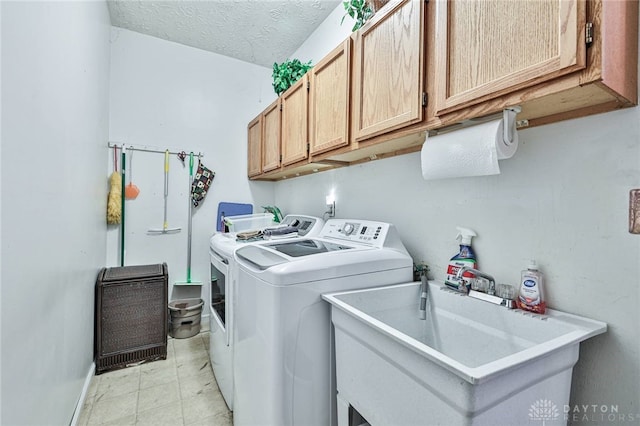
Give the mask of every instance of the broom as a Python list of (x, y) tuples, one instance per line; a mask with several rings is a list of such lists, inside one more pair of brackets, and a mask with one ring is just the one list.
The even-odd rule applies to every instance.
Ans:
[(189, 204), (188, 215), (188, 233), (187, 260), (187, 264), (186, 281), (179, 281), (175, 282), (175, 285), (200, 285), (203, 283), (200, 281), (193, 281), (191, 277), (191, 252), (192, 230), (192, 211), (193, 205), (191, 192), (192, 190), (193, 176), (194, 155), (192, 151), (189, 156), (189, 195), (188, 200)]

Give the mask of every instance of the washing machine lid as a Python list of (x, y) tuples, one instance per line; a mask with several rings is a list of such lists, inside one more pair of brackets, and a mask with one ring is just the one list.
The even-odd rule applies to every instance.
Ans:
[(249, 263), (256, 268), (260, 270), (265, 270), (273, 266), (288, 262), (287, 259), (269, 251), (263, 250), (258, 246), (248, 246), (241, 249), (242, 252), (237, 254), (238, 257)]
[[(299, 257), (310, 256), (336, 251), (353, 249), (356, 247), (337, 244), (332, 242), (309, 239), (301, 239), (300, 238), (281, 242), (272, 242), (267, 244), (251, 245), (243, 248), (238, 252), (238, 257), (248, 262), (256, 268), (260, 270), (265, 270), (273, 266), (289, 262)], [(264, 250), (265, 246), (271, 250)]]
[(309, 239), (302, 239), (285, 242), (265, 244), (265, 246), (291, 257), (299, 257), (313, 255), (335, 251), (354, 249), (355, 247), (337, 243), (325, 241)]
[[(240, 248), (235, 253), (235, 260), (241, 269), (269, 284), (279, 286), (286, 286), (353, 276), (360, 276), (365, 277), (369, 274), (383, 271), (412, 268), (412, 260), (408, 253), (392, 249), (363, 246), (337, 244), (333, 242), (314, 239), (288, 242), (264, 244), (255, 244)], [(276, 248), (300, 255), (292, 257)]]

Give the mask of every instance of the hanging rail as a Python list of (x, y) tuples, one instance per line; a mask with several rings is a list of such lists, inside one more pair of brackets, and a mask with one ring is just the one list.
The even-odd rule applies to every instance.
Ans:
[[(164, 154), (165, 150), (154, 147), (150, 147), (142, 145), (137, 145), (128, 143), (118, 142), (108, 142), (108, 148), (123, 148), (127, 150), (142, 151), (147, 152), (160, 153)], [(186, 150), (184, 151), (169, 151), (169, 154), (174, 155), (178, 155), (182, 153), (187, 153), (191, 152)], [(199, 151), (196, 155), (194, 151), (194, 155), (198, 158), (204, 157), (204, 153), (200, 152)]]

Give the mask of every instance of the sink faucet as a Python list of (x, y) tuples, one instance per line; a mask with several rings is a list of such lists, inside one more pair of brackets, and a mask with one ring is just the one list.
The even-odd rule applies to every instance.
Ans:
[(466, 266), (462, 266), (458, 271), (456, 275), (456, 280), (461, 280), (465, 272), (470, 272), (476, 275), (486, 279), (489, 281), (489, 287), (486, 293), (490, 295), (495, 295), (495, 279), (490, 275), (473, 268)]

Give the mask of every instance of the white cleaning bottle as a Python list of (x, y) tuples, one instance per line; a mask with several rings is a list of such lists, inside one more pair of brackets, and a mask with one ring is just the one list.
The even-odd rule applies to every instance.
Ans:
[(546, 309), (546, 305), (543, 286), (544, 286), (544, 277), (537, 265), (535, 260), (532, 259), (527, 269), (521, 272), (521, 282), (517, 300), (518, 307), (525, 310), (541, 314), (544, 314)]
[(468, 292), (471, 286), (471, 281), (475, 276), (472, 272), (465, 272), (461, 280), (456, 278), (459, 269), (466, 266), (477, 269), (477, 260), (474, 252), (471, 246), (472, 237), (478, 236), (475, 232), (467, 228), (457, 227), (458, 233), (456, 237), (459, 242), (459, 252), (451, 258), (447, 270), (447, 274), (445, 282), (446, 285), (456, 290), (464, 290)]

